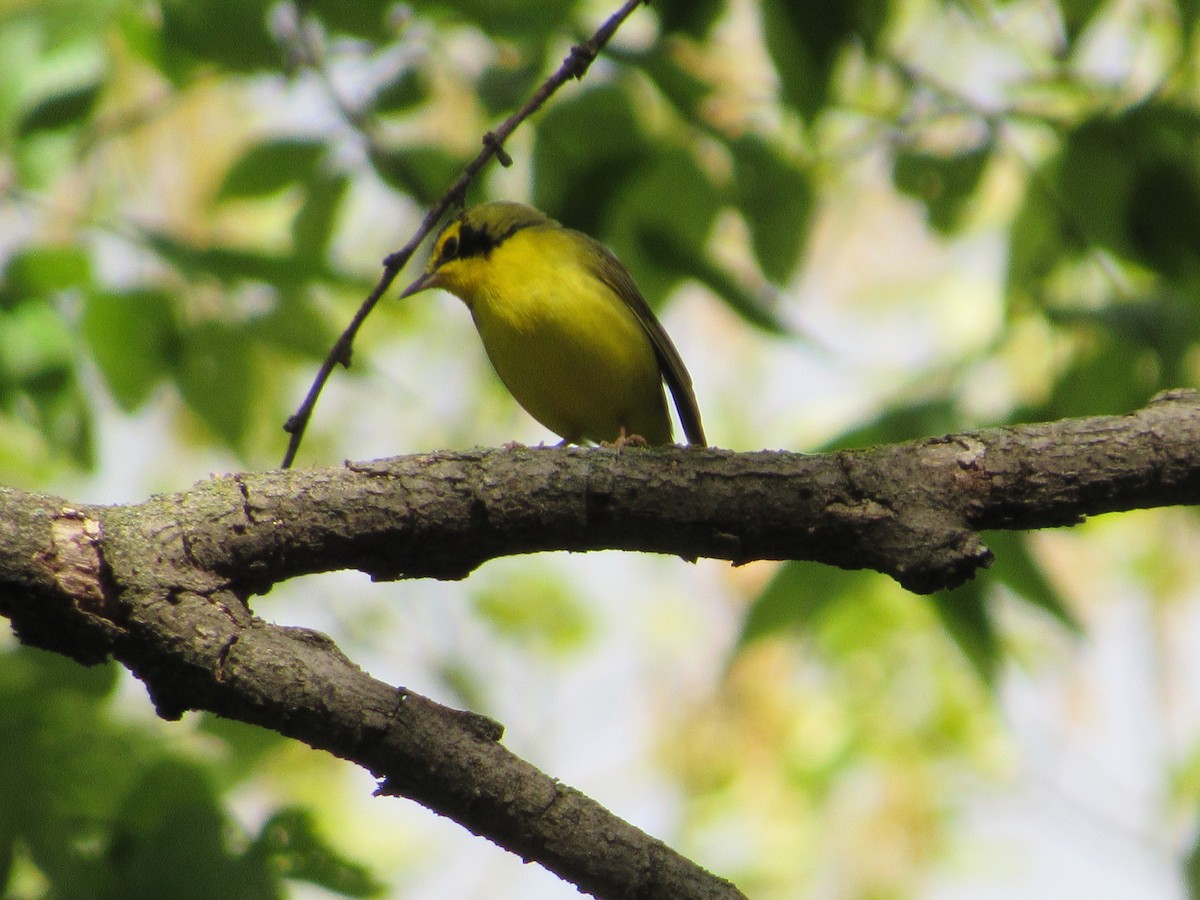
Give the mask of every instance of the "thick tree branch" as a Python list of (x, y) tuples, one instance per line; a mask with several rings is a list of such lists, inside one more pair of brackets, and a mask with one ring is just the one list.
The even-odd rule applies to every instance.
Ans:
[(679, 897), (740, 896), (735, 889), (509, 753), (499, 744), (500, 726), (368, 678), (320, 634), (268, 625), (250, 614), (243, 601), (282, 580), (310, 572), (356, 567), (378, 578), (464, 576), (488, 558), (543, 550), (616, 548), (728, 559), (805, 559), (886, 572), (914, 591), (956, 586), (991, 560), (979, 530), (1072, 525), (1088, 514), (1200, 502), (1200, 400), (1193, 392), (1172, 392), (1134, 414), (987, 430), (858, 451), (820, 455), (687, 449), (527, 448), (430, 454), (326, 469), (233, 475), (130, 506), (72, 507), (59, 499), (0, 489), (0, 612), (10, 617), (23, 640), (93, 663), (111, 654), (142, 678), (165, 718), (198, 708), (267, 727), (363, 765), (384, 780), (381, 790), (410, 797), (600, 896)]

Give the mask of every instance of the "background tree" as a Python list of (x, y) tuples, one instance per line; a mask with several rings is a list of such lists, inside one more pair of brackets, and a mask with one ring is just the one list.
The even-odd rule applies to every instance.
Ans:
[[(737, 449), (867, 446), (976, 426), (1131, 411), (1160, 389), (1195, 384), (1200, 191), (1193, 4), (657, 2), (637, 12), (583, 83), (569, 86), (505, 145), (514, 167), (488, 170), (469, 195), (522, 198), (613, 246), (665, 318), (693, 372), (713, 443)], [(508, 744), (755, 895), (907, 896), (989, 883), (1035, 887), (1051, 876), (1093, 896), (1185, 890), (1196, 797), (1197, 708), (1187, 650), (1194, 635), (1197, 526), (1188, 511), (1135, 514), (1061, 534), (990, 535), (996, 566), (954, 592), (914, 598), (881, 576), (802, 563), (745, 567), (614, 556), (500, 560), (461, 584), (364, 585), (350, 577), (305, 580), (254, 605), (267, 618), (324, 629), (372, 673), (505, 721)], [(0, 471), (6, 484), (93, 501), (132, 501), (222, 470), (269, 469), (282, 452), (280, 425), (380, 267), (478, 149), (479, 137), (520, 103), (611, 8), (604, 4), (143, 2), (53, 0), (0, 11), (3, 273), (0, 289)], [(569, 896), (573, 889), (397, 801), (372, 801), (341, 765), (270, 734), (210, 717), (159, 726), (136, 686), (111, 669), (88, 670), (12, 644), (0, 661), (7, 806), (0, 810), (0, 878), (11, 896), (276, 895), (306, 882), (343, 894), (464, 895)], [(380, 306), (361, 335), (351, 376), (335, 376), (301, 452), (300, 464), (545, 437), (494, 382), (458, 302), (445, 297)], [(1059, 856), (1042, 849), (1046, 832), (1071, 843)]]

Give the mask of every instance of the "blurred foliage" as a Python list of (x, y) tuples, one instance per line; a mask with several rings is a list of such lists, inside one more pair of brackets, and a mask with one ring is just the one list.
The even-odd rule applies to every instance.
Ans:
[[(843, 169), (870, 165), (925, 221), (931, 237), (952, 246), (991, 226), (1003, 245), (1003, 320), (987, 346), (970, 348), (922, 383), (900, 388), (826, 444), (829, 449), (913, 439), (981, 424), (967, 388), (984, 372), (1003, 371), (1021, 384), (988, 424), (1129, 411), (1163, 388), (1196, 385), (1200, 335), (1200, 130), (1195, 45), (1200, 3), (1178, 0), (1125, 19), (1119, 5), (1073, 0), (1037, 7), (1048, 28), (1019, 30), (1023, 2), (654, 0), (581, 83), (566, 86), (518, 135), (531, 200), (550, 214), (611, 244), (656, 307), (684, 284), (699, 285), (752, 331), (795, 339), (794, 283), (804, 276), (812, 236)], [(313, 0), (49, 0), (0, 8), (0, 396), (0, 466), (6, 483), (36, 485), (95, 465), (97, 410), (110, 402), (127, 415), (165, 404), (182, 434), (260, 467), (278, 460), (288, 391), (313, 368), (378, 273), (378, 257), (404, 240), (394, 222), (355, 219), (369, 197), (407, 213), (435, 200), (476, 150), (483, 130), (520, 103), (610, 8), (601, 2)], [(66, 738), (87, 718), (42, 720), (14, 698), (10, 752), (36, 732), (57, 747), (27, 783), (89, 793), (69, 806), (51, 795), (5, 818), (0, 873), (34, 868), (54, 886), (69, 874), (130, 897), (139, 870), (167, 879), (185, 869), (146, 857), (148, 845), (201, 848), (214, 879), (238, 879), (271, 896), (285, 874), (353, 895), (371, 883), (324, 849), (302, 812), (284, 810), (234, 848), (217, 793), (203, 771), (95, 720), (94, 753), (139, 762), (94, 776), (76, 771)], [(894, 625), (898, 591), (873, 574), (789, 563), (750, 602), (737, 652), (752, 658), (785, 637), (839, 634), (846, 653), (824, 653), (826, 678), (869, 645), (864, 603)], [(1007, 660), (996, 597), (1014, 594), (1071, 633), (1080, 626), (1025, 535), (989, 535), (997, 564), (965, 588), (909, 608), (987, 687)], [(584, 640), (589, 621), (568, 593), (534, 578), (475, 596), (474, 610), (498, 632), (558, 652)], [(987, 98), (976, 99), (954, 73), (967, 54), (923, 44), (966, 35), (962, 45), (1020, 48)], [(1089, 56), (1089, 36), (1116, 26), (1159, 67), (1153, 79), (1138, 79), (1116, 62), (1098, 70)], [(821, 773), (846, 765), (866, 740), (844, 721)], [(148, 800), (172, 791), (187, 800), (190, 823), (167, 822)], [(82, 717), (86, 690), (54, 686)], [(498, 190), (491, 174), (471, 188), (472, 203)], [(1022, 380), (1030, 368), (1045, 374), (1033, 387)], [(216, 897), (221, 883), (189, 887)], [(33, 667), (21, 653), (1, 665)], [(958, 693), (939, 712), (962, 710)], [(395, 240), (377, 253), (377, 233)]]
[(0, 807), (0, 887), (5, 897), (274, 898), (285, 897), (287, 880), (308, 882), (341, 897), (376, 897), (382, 889), (363, 868), (341, 857), (320, 835), (306, 813), (288, 809), (275, 810), (256, 833), (243, 833), (230, 819), (221, 794), (237, 783), (218, 784), (220, 776), (239, 770), (247, 777), (267, 752), (288, 742), (274, 733), (226, 722), (210, 732), (210, 740), (225, 735), (220, 747), (230, 764), (217, 768), (211, 751), (204, 757), (181, 752), (178, 739), (169, 746), (152, 730), (121, 721), (110, 708), (119, 672), (114, 664), (87, 669), (55, 654), (22, 648), (0, 654), (0, 780), (6, 800)]

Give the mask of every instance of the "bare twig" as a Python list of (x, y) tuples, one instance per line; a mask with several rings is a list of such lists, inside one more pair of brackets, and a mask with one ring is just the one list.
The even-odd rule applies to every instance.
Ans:
[(523, 121), (540, 108), (552, 94), (570, 79), (581, 79), (600, 51), (637, 7), (650, 0), (626, 0), (618, 11), (605, 21), (587, 41), (573, 46), (560, 67), (546, 80), (520, 109), (483, 137), (483, 148), (442, 196), (429, 210), (412, 238), (398, 251), (385, 258), (380, 279), (336, 342), (323, 362), (305, 399), (283, 427), (291, 435), (281, 466), (288, 469), (293, 462), (319, 396), (336, 365), (349, 366), (353, 342), (362, 324), (425, 238), (431, 233), (447, 210), (464, 202), (467, 187), (491, 158), (496, 157), (504, 166), (512, 163), (511, 159), (503, 149), (503, 143)]

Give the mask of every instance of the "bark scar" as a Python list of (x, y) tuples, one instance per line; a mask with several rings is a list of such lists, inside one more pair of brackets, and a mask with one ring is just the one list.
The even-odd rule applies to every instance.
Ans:
[(45, 558), (49, 568), (58, 586), (82, 611), (112, 621), (117, 611), (116, 594), (112, 574), (103, 556), (103, 529), (100, 521), (89, 517), (76, 509), (66, 506), (55, 517), (51, 525), (51, 546)]

